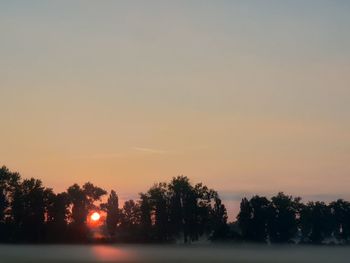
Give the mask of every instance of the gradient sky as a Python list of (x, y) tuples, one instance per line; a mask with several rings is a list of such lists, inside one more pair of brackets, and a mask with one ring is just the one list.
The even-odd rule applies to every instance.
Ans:
[(350, 1), (248, 1), (235, 1), (4, 1), (0, 3), (0, 162), (27, 177), (38, 177), (57, 191), (65, 190), (70, 184), (90, 181), (109, 190), (113, 188), (124, 198), (135, 197), (138, 192), (144, 191), (155, 182), (168, 181), (171, 177), (182, 174), (190, 177), (193, 182), (201, 181), (221, 193), (233, 214), (241, 195), (256, 193), (271, 194), (281, 191), (306, 197), (328, 200), (337, 197), (349, 197), (350, 173)]

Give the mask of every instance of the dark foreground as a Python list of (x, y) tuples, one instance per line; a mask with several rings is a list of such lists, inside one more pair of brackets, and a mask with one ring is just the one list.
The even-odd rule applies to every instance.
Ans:
[(308, 262), (313, 262), (317, 263), (330, 262), (335, 263), (342, 262), (346, 263), (350, 262), (350, 247), (322, 247), (294, 246), (214, 246), (183, 246), (119, 245), (112, 246), (102, 245), (88, 245), (84, 246), (72, 245), (40, 245), (36, 246), (28, 245), (0, 245), (0, 262), (64, 262), (226, 262), (249, 263), (261, 262), (270, 263), (276, 262), (281, 263), (287, 262), (291, 263)]

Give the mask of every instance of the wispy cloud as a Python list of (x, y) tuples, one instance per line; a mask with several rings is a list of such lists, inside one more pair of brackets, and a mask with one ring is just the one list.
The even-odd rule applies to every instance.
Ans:
[(132, 147), (133, 150), (146, 153), (155, 154), (164, 154), (169, 153), (169, 151), (158, 149), (151, 148), (139, 147)]
[(94, 160), (113, 159), (119, 158), (123, 155), (115, 153), (114, 153), (98, 153), (100, 154), (85, 155), (81, 155), (73, 156), (72, 159), (90, 159)]

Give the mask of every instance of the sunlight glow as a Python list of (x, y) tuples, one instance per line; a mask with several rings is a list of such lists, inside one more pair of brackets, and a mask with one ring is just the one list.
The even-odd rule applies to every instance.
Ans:
[(94, 221), (98, 221), (100, 218), (100, 214), (98, 212), (94, 212), (91, 216), (91, 220)]

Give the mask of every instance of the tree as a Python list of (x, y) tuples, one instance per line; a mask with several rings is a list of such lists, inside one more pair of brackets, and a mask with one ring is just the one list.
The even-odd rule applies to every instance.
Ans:
[(8, 200), (7, 200), (5, 191), (4, 189), (0, 189), (0, 223), (4, 223), (5, 217), (5, 212), (9, 204)]
[(253, 209), (253, 215), (252, 222), (254, 234), (254, 240), (260, 242), (266, 242), (267, 238), (267, 222), (269, 214), (269, 200), (265, 197), (254, 196), (250, 201), (251, 204)]
[(267, 242), (267, 224), (269, 216), (269, 206), (270, 202), (266, 197), (254, 196), (248, 201), (246, 198), (242, 199), (241, 206), (241, 210), (237, 217), (239, 226), (240, 226), (242, 232), (242, 236), (245, 240), (255, 242)]
[(160, 183), (155, 185), (148, 191), (149, 199), (150, 203), (154, 212), (154, 217), (153, 215), (154, 221), (154, 236), (156, 241), (167, 241), (169, 238), (169, 232), (168, 228), (169, 224), (169, 217), (167, 203), (168, 203), (166, 183)]
[(77, 183), (68, 188), (67, 192), (73, 207), (72, 208), (72, 219), (74, 223), (79, 224), (85, 224), (89, 210), (97, 208), (94, 204), (95, 201), (101, 200), (101, 197), (106, 194), (106, 191), (101, 188), (95, 186), (89, 182), (80, 187)]
[(325, 238), (330, 237), (334, 229), (334, 222), (330, 206), (328, 206), (323, 202), (310, 202), (306, 204), (308, 205), (303, 205), (300, 212), (300, 216), (302, 239), (303, 242), (310, 242), (316, 244), (321, 244)]
[(125, 241), (139, 241), (140, 239), (140, 235), (139, 231), (141, 218), (140, 214), (140, 207), (138, 203), (137, 203), (133, 200), (129, 200), (124, 203), (122, 210), (121, 222), (119, 228), (118, 236), (122, 238), (124, 242)]
[[(221, 201), (218, 196), (217, 192), (200, 183), (192, 186), (188, 178), (184, 176), (177, 176), (179, 177), (174, 177), (168, 185), (167, 194), (169, 201), (169, 223), (171, 231), (171, 235), (177, 237), (181, 234), (183, 235), (184, 243), (186, 243), (198, 240), (200, 236), (205, 234), (212, 235), (214, 230), (212, 229), (214, 226), (220, 220), (225, 221), (225, 215), (226, 209), (222, 206)], [(223, 211), (214, 211), (215, 208)], [(220, 214), (221, 218), (216, 218)], [(213, 203), (215, 207), (211, 207)]]
[(46, 213), (47, 221), (46, 219), (47, 229), (47, 242), (62, 242), (66, 240), (67, 228), (69, 212), (68, 207), (69, 209), (69, 198), (68, 193), (64, 192), (57, 194), (52, 193), (54, 192), (48, 192), (47, 199), (47, 209)]
[(270, 208), (269, 213), (268, 227), (269, 237), (271, 242), (280, 243), (286, 243), (291, 242), (296, 235), (298, 230), (298, 224), (297, 217), (300, 206), (300, 198), (293, 198), (292, 196), (288, 196), (280, 192), (275, 196), (271, 198)]
[(188, 209), (190, 211), (192, 208), (194, 213), (193, 212), (191, 224), (190, 226), (189, 224), (191, 240), (193, 241), (198, 240), (200, 236), (206, 235), (210, 238), (213, 233), (214, 221), (215, 220), (213, 216), (214, 214), (215, 205), (219, 198), (217, 192), (212, 189), (210, 189), (205, 185), (201, 183), (197, 183), (194, 187), (192, 197), (194, 197), (190, 203), (191, 204)]
[(19, 174), (15, 172), (10, 172), (10, 171), (6, 166), (2, 166), (0, 169), (0, 222), (4, 223), (5, 222), (5, 218), (11, 216), (11, 202), (12, 202), (15, 189), (17, 189), (20, 183), (20, 179), (21, 179)]
[(69, 197), (67, 193), (63, 192), (58, 194), (54, 194), (52, 191), (48, 196), (48, 204), (49, 202), (47, 209), (47, 222), (51, 222), (57, 224), (63, 225), (67, 223), (67, 221), (69, 213), (68, 206), (69, 208)]
[(15, 190), (19, 185), (20, 181), (20, 175), (15, 172), (10, 172), (6, 166), (2, 166), (0, 169), (0, 241), (5, 242), (10, 241), (12, 233), (14, 232), (14, 225), (12, 219), (13, 218), (12, 213), (12, 207), (13, 197)]
[(17, 188), (14, 193), (12, 207), (12, 211), (15, 224), (17, 229), (16, 238), (18, 240), (30, 242), (39, 242), (43, 240), (44, 234), (44, 227), (46, 206), (47, 196), (53, 190), (44, 188), (41, 181), (33, 178), (29, 179), (25, 179)]
[(190, 233), (191, 221), (196, 208), (194, 202), (195, 202), (194, 197), (193, 188), (190, 184), (188, 178), (183, 176), (177, 176), (179, 177), (174, 177), (168, 186), (169, 206), (169, 219), (171, 234), (177, 236), (182, 233), (184, 238), (184, 242), (187, 244)]
[(338, 200), (331, 203), (330, 202), (330, 206), (334, 220), (334, 236), (343, 242), (347, 242), (349, 240), (350, 236), (350, 203), (341, 199), (338, 199)]
[(140, 232), (139, 234), (141, 239), (144, 241), (150, 240), (151, 238), (152, 222), (151, 217), (152, 209), (149, 195), (141, 193), (140, 196), (139, 206), (140, 208)]
[(242, 235), (243, 239), (248, 240), (252, 240), (253, 238), (253, 233), (251, 225), (252, 225), (252, 218), (253, 210), (249, 201), (246, 197), (241, 200), (240, 207), (240, 211), (238, 215), (237, 216), (237, 222)]
[(118, 196), (114, 190), (112, 190), (110, 194), (106, 204), (102, 207), (104, 207), (106, 212), (107, 212), (106, 221), (106, 225), (108, 232), (111, 237), (114, 237), (116, 233), (117, 225), (121, 221), (120, 216), (119, 205)]
[(101, 188), (93, 185), (93, 184), (89, 182), (80, 187), (77, 183), (68, 188), (67, 192), (72, 206), (71, 211), (71, 218), (72, 222), (71, 227), (71, 237), (72, 241), (83, 241), (87, 239), (88, 230), (86, 226), (86, 222), (88, 214), (91, 209), (96, 209), (96, 206), (94, 204), (95, 201), (100, 201), (102, 196), (106, 194), (107, 192)]
[(212, 229), (211, 240), (223, 240), (228, 238), (229, 236), (228, 235), (229, 231), (227, 223), (227, 213), (225, 205), (224, 205), (219, 197), (217, 197), (216, 199), (215, 197), (215, 202), (214, 207), (211, 212), (211, 220), (212, 224), (211, 227)]
[(81, 225), (85, 224), (89, 209), (91, 204), (89, 203), (86, 195), (84, 191), (78, 184), (75, 184), (70, 187), (69, 187), (67, 191), (69, 198), (70, 201), (72, 205), (71, 212), (71, 222), (77, 225)]
[(124, 203), (122, 211), (123, 216), (122, 219), (122, 226), (129, 229), (133, 228), (134, 226), (138, 226), (140, 223), (140, 208), (138, 204), (133, 200), (129, 200)]

